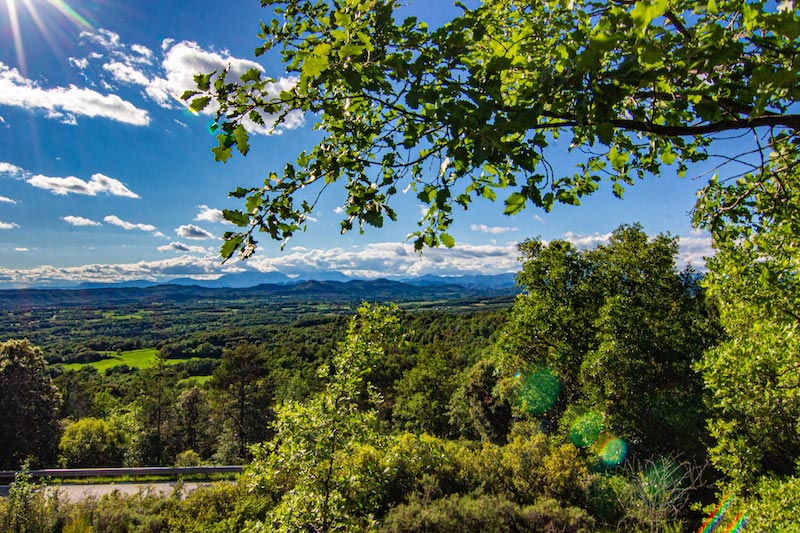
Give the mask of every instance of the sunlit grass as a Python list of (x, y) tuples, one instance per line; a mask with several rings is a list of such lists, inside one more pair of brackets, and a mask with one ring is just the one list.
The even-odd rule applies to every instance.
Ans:
[[(156, 364), (157, 356), (157, 349), (153, 348), (142, 349), (120, 352), (105, 359), (89, 363), (70, 363), (62, 365), (65, 370), (80, 370), (82, 367), (89, 366), (96, 368), (99, 372), (103, 372), (110, 368), (122, 365), (126, 365), (132, 368), (144, 369), (152, 367)], [(169, 365), (173, 365), (188, 361), (190, 359), (166, 359), (163, 364)]]

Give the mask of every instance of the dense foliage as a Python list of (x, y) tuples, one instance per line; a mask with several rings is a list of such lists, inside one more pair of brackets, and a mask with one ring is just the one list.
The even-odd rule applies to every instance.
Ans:
[(41, 351), (25, 340), (15, 341), (0, 342), (0, 429), (0, 469), (16, 469), (27, 459), (31, 459), (38, 465), (51, 463), (55, 453), (59, 431), (57, 411), (61, 396), (46, 371), (46, 364)]
[[(226, 218), (244, 229), (227, 233), (222, 255), (250, 256), (256, 248), (254, 230), (284, 241), (304, 227), (321, 193), (338, 181), (345, 187), (343, 231), (396, 219), (392, 197), (410, 188), (427, 208), (414, 241), (417, 247), (455, 244), (448, 232), (456, 205), (465, 208), (478, 199), (494, 200), (506, 188), (504, 213), (513, 214), (532, 204), (549, 210), (557, 202), (577, 204), (607, 179), (618, 197), (634, 181), (674, 165), (682, 176), (692, 164), (722, 154), (714, 139), (752, 132), (752, 141), (738, 140), (737, 152), (718, 159), (727, 179), (754, 168), (762, 181), (777, 181), (785, 168), (796, 165), (799, 117), (796, 113), (800, 22), (792, 2), (656, 0), (627, 1), (573, 0), (483, 2), (433, 31), (414, 18), (398, 20), (396, 0), (359, 1), (262, 0), (262, 5), (272, 8), (275, 18), (262, 24), (256, 56), (276, 50), (288, 71), (297, 74), (295, 85), (278, 94), (257, 68), (236, 77), (226, 71), (197, 75), (198, 90), (183, 94), (195, 111), (214, 103), (217, 107), (215, 160), (225, 162), (235, 150), (249, 152), (248, 124), (274, 122), (275, 127), (299, 113), (312, 115), (324, 137), (310, 150), (299, 154), (295, 163), (271, 173), (262, 186), (240, 187), (231, 194), (245, 200), (245, 208), (226, 212)], [(716, 211), (738, 208), (736, 197), (718, 193), (716, 177), (708, 184)], [(575, 172), (555, 171), (550, 161), (563, 156), (567, 145)], [(772, 150), (781, 154), (779, 161), (768, 156)]]
[(720, 333), (712, 310), (706, 303), (698, 274), (689, 268), (677, 270), (677, 240), (663, 235), (650, 239), (639, 226), (623, 226), (614, 231), (608, 244), (582, 252), (566, 241), (528, 241), (519, 246), (525, 261), (518, 279), (525, 293), (519, 296), (500, 344), (502, 373), (507, 377), (502, 386), (515, 395), (524, 394), (529, 376), (547, 369), (557, 378), (561, 395), (534, 411), (550, 428), (567, 427), (591, 413), (601, 416), (604, 429), (626, 440), (630, 451), (645, 457), (681, 452), (702, 461), (707, 443), (701, 378), (691, 369), (708, 347), (713, 346)]

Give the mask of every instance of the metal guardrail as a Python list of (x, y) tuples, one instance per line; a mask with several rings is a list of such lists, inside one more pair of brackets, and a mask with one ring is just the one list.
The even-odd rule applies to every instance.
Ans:
[[(144, 476), (175, 476), (203, 474), (240, 473), (243, 467), (239, 465), (229, 465), (227, 466), (170, 467), (109, 468), (60, 469), (44, 469), (27, 471), (34, 478), (50, 477), (55, 478), (80, 478), (103, 477)], [(21, 471), (0, 471), (0, 479), (12, 479)]]

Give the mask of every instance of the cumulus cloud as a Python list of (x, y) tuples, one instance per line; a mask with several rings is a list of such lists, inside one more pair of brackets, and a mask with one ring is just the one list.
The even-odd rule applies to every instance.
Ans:
[(24, 173), (23, 169), (17, 166), (10, 163), (4, 162), (0, 162), (0, 174), (6, 174), (14, 176)]
[(64, 178), (35, 175), (26, 181), (35, 187), (47, 190), (58, 195), (77, 194), (95, 196), (100, 193), (115, 196), (125, 197), (138, 199), (140, 196), (131, 191), (119, 181), (99, 173), (95, 173), (88, 182), (72, 176)]
[(133, 223), (125, 221), (114, 215), (110, 215), (103, 218), (106, 223), (107, 223), (121, 227), (126, 230), (139, 230), (149, 232), (157, 231), (155, 226), (149, 224)]
[[(679, 266), (683, 264), (691, 264), (696, 270), (705, 271), (706, 258), (714, 255), (710, 233), (694, 230), (688, 235), (678, 237), (679, 250), (677, 259)], [(568, 231), (565, 235), (565, 239), (580, 249), (590, 249), (600, 245), (606, 245), (610, 243), (611, 233), (602, 234), (598, 233), (590, 234), (581, 234)]]
[(146, 75), (140, 71), (130, 66), (120, 62), (115, 61), (104, 65), (103, 66), (104, 69), (111, 73), (113, 78), (117, 81), (139, 85), (147, 85), (149, 81)]
[(17, 204), (17, 201), (7, 197), (1, 196), (0, 197), (0, 203), (4, 203)]
[(9, 229), (18, 228), (19, 226), (18, 224), (14, 223), (9, 223), (1, 221), (0, 222), (0, 230), (5, 230)]
[(94, 42), (98, 44), (103, 48), (110, 50), (118, 50), (122, 46), (119, 34), (103, 28), (101, 28), (96, 31), (84, 31), (80, 33), (80, 37)]
[(149, 63), (153, 55), (153, 51), (147, 47), (143, 45), (137, 44), (132, 44), (130, 48), (133, 52), (139, 56), (138, 58), (134, 59), (144, 63)]
[(144, 126), (149, 125), (150, 117), (146, 110), (140, 109), (131, 103), (113, 94), (102, 94), (96, 91), (71, 85), (66, 87), (43, 88), (36, 82), (23, 77), (16, 68), (11, 68), (0, 61), (0, 105), (7, 105), (32, 110), (46, 111), (46, 116), (70, 124), (76, 123), (78, 116), (105, 118), (133, 125)]
[(419, 276), (427, 274), (449, 275), (456, 274), (494, 274), (517, 271), (519, 267), (516, 245), (512, 243), (501, 245), (480, 245), (460, 244), (454, 248), (431, 249), (420, 255), (414, 251), (413, 245), (404, 243), (376, 243), (360, 248), (346, 249), (342, 248), (316, 249), (294, 248), (291, 252), (273, 258), (257, 256), (248, 260), (249, 265), (263, 271), (279, 271), (287, 273), (322, 271), (337, 271), (353, 277), (368, 278), (399, 276)]
[(213, 234), (195, 225), (189, 224), (187, 225), (183, 225), (175, 230), (178, 235), (183, 238), (197, 240), (216, 238)]
[(158, 251), (162, 252), (171, 251), (187, 252), (200, 253), (208, 253), (208, 251), (205, 247), (188, 245), (178, 242), (171, 242), (170, 244), (158, 247)]
[(343, 207), (339, 206), (338, 206), (334, 208), (334, 213), (337, 214), (343, 214), (345, 213), (345, 209)]
[(513, 227), (491, 227), (484, 224), (473, 224), (470, 226), (470, 230), (482, 233), (495, 234), (499, 234), (511, 232), (519, 231), (519, 228)]
[(588, 249), (593, 248), (599, 245), (609, 244), (612, 233), (601, 234), (596, 232), (592, 234), (581, 234), (569, 231), (565, 233), (564, 239), (580, 249)]
[(68, 60), (69, 64), (70, 64), (81, 70), (83, 70), (87, 68), (89, 64), (89, 58), (81, 58), (69, 57)]
[(710, 233), (703, 231), (696, 230), (687, 236), (680, 236), (678, 240), (679, 244), (679, 255), (678, 260), (684, 264), (689, 263), (695, 268), (702, 271), (705, 270), (706, 258), (714, 255), (714, 250), (712, 244), (712, 239)]
[(75, 267), (56, 267), (47, 265), (29, 269), (11, 269), (0, 267), (0, 279), (5, 279), (10, 286), (22, 287), (40, 283), (79, 282), (109, 282), (145, 279), (153, 281), (162, 281), (176, 277), (192, 277), (198, 279), (214, 279), (225, 273), (243, 271), (242, 267), (234, 264), (220, 265), (219, 257), (215, 255), (201, 257), (185, 255), (162, 260), (123, 264), (93, 264)]
[(203, 221), (217, 223), (229, 223), (223, 216), (222, 210), (216, 209), (211, 208), (205, 205), (197, 206), (200, 210), (194, 219), (196, 221)]
[(76, 216), (69, 215), (61, 218), (69, 224), (75, 226), (101, 226), (102, 224), (87, 218)]
[[(264, 72), (263, 67), (257, 62), (232, 56), (228, 52), (205, 49), (193, 41), (177, 41), (164, 38), (158, 59), (153, 51), (141, 44), (125, 44), (116, 33), (102, 29), (95, 32), (85, 32), (81, 34), (84, 39), (104, 49), (107, 55), (93, 54), (82, 60), (75, 60), (70, 62), (79, 67), (91, 58), (106, 57), (102, 66), (113, 81), (142, 87), (145, 95), (162, 107), (172, 109), (184, 109), (187, 104), (180, 98), (185, 91), (195, 89), (194, 76), (200, 73), (219, 72), (227, 68), (229, 80), (235, 80), (249, 70), (254, 69)], [(289, 114), (279, 128), (274, 128), (277, 115), (266, 115), (262, 116), (265, 126), (247, 119), (242, 122), (251, 133), (272, 134), (302, 126), (304, 122), (304, 114), (295, 111)], [(283, 91), (292, 88), (298, 81), (298, 77), (282, 77), (266, 86), (262, 93), (263, 97), (276, 97)], [(213, 101), (202, 113), (208, 115), (215, 113), (217, 108)], [(107, 80), (101, 78), (100, 85), (110, 87)]]

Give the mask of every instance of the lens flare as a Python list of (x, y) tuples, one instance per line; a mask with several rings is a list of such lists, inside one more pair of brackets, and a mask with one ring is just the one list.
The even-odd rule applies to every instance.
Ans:
[(63, 0), (46, 0), (53, 6), (74, 23), (87, 29), (93, 29), (92, 25), (82, 16)]
[(608, 435), (600, 444), (599, 449), (599, 458), (602, 464), (607, 467), (616, 466), (620, 465), (625, 459), (627, 452), (627, 445), (622, 439)]
[(570, 429), (570, 439), (576, 447), (584, 448), (594, 443), (598, 438), (603, 428), (603, 416), (596, 412), (592, 411), (580, 416), (574, 421)]
[(540, 415), (546, 413), (555, 403), (560, 393), (560, 383), (558, 377), (546, 368), (538, 368), (528, 373), (522, 374), (516, 374), (517, 378), (522, 380), (518, 401), (522, 410), (535, 415)]
[[(53, 37), (58, 33), (58, 24), (46, 19), (40, 11), (42, 7), (43, 2), (34, 0), (0, 0), (5, 2), (8, 14), (18, 66), (23, 73), (27, 70), (23, 37), (20, 19), (21, 11), (17, 9), (19, 4), (24, 7), (28, 17), (34, 22), (40, 33), (35, 39), (44, 39), (52, 49), (58, 49), (59, 45)], [(46, 2), (73, 24), (89, 32), (94, 30), (92, 24), (64, 0), (46, 0)]]

